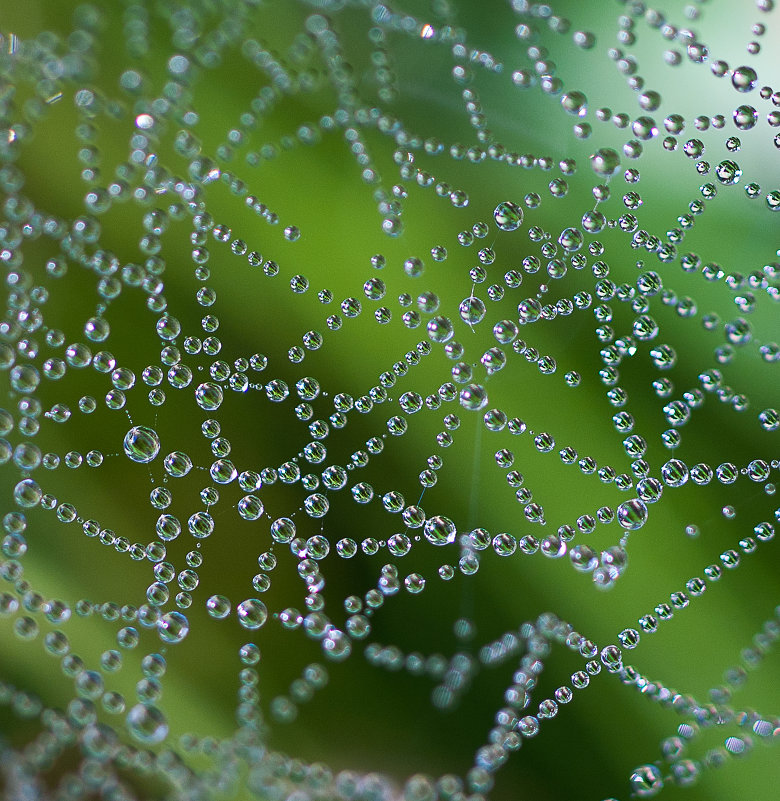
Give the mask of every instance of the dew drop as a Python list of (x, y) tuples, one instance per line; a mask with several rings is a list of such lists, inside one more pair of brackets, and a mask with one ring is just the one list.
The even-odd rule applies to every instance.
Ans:
[(126, 434), (124, 438), (123, 445), (124, 451), (128, 458), (137, 463), (148, 463), (154, 460), (158, 454), (160, 449), (160, 441), (157, 432), (150, 428), (143, 426), (134, 426)]
[(606, 177), (614, 175), (617, 171), (620, 165), (620, 158), (617, 152), (610, 148), (603, 148), (596, 151), (590, 158), (591, 165), (594, 171), (598, 175)]
[(240, 624), (245, 628), (251, 630), (256, 630), (263, 626), (266, 621), (268, 613), (265, 604), (258, 599), (246, 599), (237, 606), (236, 611)]
[(752, 91), (756, 87), (757, 77), (756, 71), (752, 68), (747, 66), (742, 66), (734, 69), (732, 75), (732, 84), (737, 91), (744, 93)]
[(523, 221), (524, 213), (522, 207), (510, 201), (504, 201), (496, 206), (494, 213), (494, 219), (498, 228), (503, 231), (513, 231), (520, 227)]
[(166, 643), (173, 644), (180, 642), (186, 637), (189, 632), (189, 623), (187, 618), (180, 612), (172, 611), (166, 613), (161, 616), (157, 623), (157, 627), (160, 638)]
[(169, 729), (167, 721), (162, 712), (156, 706), (137, 704), (131, 708), (126, 717), (127, 727), (132, 737), (137, 741), (145, 745), (153, 745), (164, 741), (168, 734)]

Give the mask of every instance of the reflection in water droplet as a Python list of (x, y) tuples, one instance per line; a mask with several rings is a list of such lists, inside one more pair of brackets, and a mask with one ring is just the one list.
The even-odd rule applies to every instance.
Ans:
[(160, 449), (160, 441), (156, 431), (150, 428), (142, 426), (135, 426), (128, 431), (124, 438), (123, 445), (125, 454), (133, 461), (139, 463), (148, 463), (154, 460), (158, 454)]

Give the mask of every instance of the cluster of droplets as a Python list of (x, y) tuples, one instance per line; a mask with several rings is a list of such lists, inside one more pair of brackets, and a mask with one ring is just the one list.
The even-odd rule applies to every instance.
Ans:
[[(0, 100), (1, 242), (8, 312), (0, 327), (0, 368), (8, 374), (8, 409), (0, 409), (0, 461), (13, 471), (12, 510), (3, 516), (0, 610), (21, 642), (40, 641), (74, 687), (65, 713), (11, 684), (0, 684), (0, 700), (22, 719), (38, 719), (52, 737), (42, 752), (3, 750), (6, 780), (23, 795), (35, 795), (39, 773), (76, 744), (86, 766), (62, 798), (101, 788), (106, 797), (129, 797), (119, 768), (158, 775), (183, 799), (235, 788), (248, 762), (248, 789), (263, 797), (389, 799), (397, 793), (389, 779), (287, 758), (267, 746), (271, 725), (294, 723), (341, 663), (361, 655), (374, 668), (430, 678), (432, 706), (451, 710), (469, 690), (477, 674), (510, 661), (517, 665), (487, 738), (462, 776), (411, 776), (401, 792), (407, 801), (486, 797), (509, 758), (599, 676), (611, 675), (687, 718), (662, 745), (662, 760), (637, 767), (628, 782), (636, 797), (652, 797), (668, 783), (689, 786), (708, 768), (776, 736), (777, 718), (734, 707), (730, 698), (780, 635), (772, 618), (704, 705), (642, 675), (623, 658), (775, 535), (774, 523), (764, 520), (602, 648), (551, 613), (522, 624), (474, 651), (475, 622), (458, 617), (453, 655), (409, 651), (373, 640), (374, 619), (392, 612), (395, 596), (430, 597), (433, 577), (448, 583), (532, 554), (568, 562), (600, 589), (609, 590), (628, 570), (630, 536), (643, 536), (674, 489), (736, 483), (774, 495), (778, 459), (690, 463), (681, 458), (683, 437), (713, 398), (739, 414), (751, 408), (751, 397), (726, 383), (727, 368), (741, 352), (759, 354), (764, 366), (778, 361), (778, 345), (759, 338), (752, 314), (778, 297), (776, 261), (743, 276), (680, 246), (712, 200), (721, 203), (743, 179), (738, 153), (749, 130), (780, 127), (779, 93), (767, 85), (727, 114), (688, 119), (667, 109), (661, 93), (646, 87), (631, 50), (644, 24), (671, 44), (662, 56), (668, 65), (707, 63), (742, 96), (758, 90), (757, 70), (713, 59), (693, 31), (669, 24), (660, 12), (632, 2), (617, 22), (618, 46), (606, 52), (638, 99), (638, 116), (599, 107), (594, 116), (631, 136), (620, 146), (594, 146), (583, 174), (574, 158), (514, 152), (491, 131), (474, 73), (505, 81), (503, 62), (489, 52), (470, 48), (446, 3), (433, 23), (376, 4), (367, 37), (378, 104), (359, 99), (363, 87), (344, 58), (337, 3), (325, 3), (307, 18), (284, 59), (249, 34), (254, 4), (237, 4), (198, 46), (199, 12), (184, 8), (174, 16), (174, 53), (165, 63), (165, 89), (155, 97), (141, 64), (150, 46), (150, 11), (131, 3), (122, 15), (124, 39), (133, 66), (120, 73), (118, 101), (90, 86), (91, 59), (106, 21), (94, 7), (79, 6), (67, 42), (53, 34), (23, 41), (6, 34), (0, 68), (11, 85), (35, 83), (35, 94), (21, 110), (10, 95)], [(499, 200), (455, 235), (442, 235), (426, 257), (373, 255), (369, 278), (350, 262), (354, 291), (292, 341), (274, 325), (251, 333), (252, 351), (235, 345), (219, 288), (228, 269), (249, 286), (290, 299), (295, 315), (309, 298), (312, 282), (280, 254), (309, 234), (252, 193), (252, 172), (335, 134), (342, 137), (374, 199), (385, 235), (402, 237), (407, 200), (427, 188), (458, 214), (472, 214), (476, 197), (429, 166), (434, 160), (496, 165), (543, 175), (542, 190)], [(240, 625), (236, 734), (221, 741), (179, 731), (162, 695), (182, 643), (207, 640), (198, 612)], [(149, 583), (126, 604), (48, 598), (24, 574), (40, 511), (53, 512), (58, 526), (129, 557)], [(398, 37), (408, 45), (446, 48), (473, 146), (418, 136), (387, 110), (400, 95)], [(621, 449), (609, 465), (520, 416), (504, 390), (531, 368), (541, 375), (555, 404), (601, 384)], [(566, 86), (540, 35), (568, 35), (578, 49), (595, 52), (597, 38), (541, 5), (513, 0), (527, 65), (511, 72), (510, 84), (529, 96), (536, 88), (574, 122), (574, 140), (595, 138), (586, 93)], [(65, 220), (25, 194), (24, 152), (32, 132), (69, 95), (75, 105), (84, 212)], [(437, 489), (462, 442), (480, 455), (484, 437), (523, 515), (510, 514), (497, 534), (471, 521)], [(200, 116), (192, 106), (200, 72), (215, 69), (234, 47), (267, 80), (211, 154), (196, 132)], [(116, 466), (154, 485), (139, 504), (154, 511), (153, 525), (114, 530), (93, 516), (89, 491), (73, 502), (56, 497), (62, 472)], [(666, 306), (683, 322), (699, 316), (697, 301), (672, 290), (672, 264), (729, 292), (739, 316), (722, 322), (714, 312), (701, 315), (702, 328), (721, 337), (693, 383), (678, 388), (669, 377), (680, 360)], [(672, 229), (661, 236), (643, 228), (639, 159), (658, 141), (666, 153), (682, 152), (705, 180)], [(316, 353), (339, 354), (339, 331), (360, 331), (371, 316), (395, 354), (361, 364), (364, 394), (338, 391)], [(293, 672), (284, 691), (262, 700), (261, 642), (270, 628), (317, 643), (322, 659)], [(237, 599), (228, 587), (200, 588), (215, 543), (225, 548), (236, 525), (257, 535), (256, 572)], [(523, 475), (556, 458), (616, 500), (566, 519), (543, 484)], [(256, 134), (289, 94), (327, 91), (336, 95), (332, 111), (273, 142)], [(554, 320), (594, 316), (598, 369), (590, 373), (544, 342)], [(305, 437), (279, 464), (238, 457), (248, 424), (255, 419)], [(129, 202), (142, 210), (136, 262), (124, 263), (111, 247), (110, 212)], [(380, 564), (373, 585), (333, 603), (325, 590), (347, 561), (365, 556)], [(125, 330), (120, 304), (129, 296), (142, 312), (132, 324), (139, 344), (148, 333), (160, 353), (148, 363), (116, 360)], [(549, 698), (533, 699), (546, 660), (557, 644), (585, 661)], [(98, 301), (55, 324), (58, 289), (78, 274), (93, 283)], [(411, 444), (435, 417), (423, 464), (369, 480), (401, 444)], [(90, 617), (116, 640), (96, 657), (76, 654), (67, 632)], [(109, 177), (99, 143), (102, 123), (129, 127), (128, 156)], [(364, 508), (380, 508), (384, 523), (363, 537), (330, 525), (344, 496), (356, 521)], [(637, 370), (649, 372), (664, 430), (645, 424), (630, 381)], [(105, 408), (110, 422), (90, 425), (88, 451), (56, 452), (56, 430), (100, 418)], [(697, 761), (685, 752), (701, 729), (728, 724), (740, 729)], [(183, 229), (196, 289), (183, 290), (169, 243)], [(591, 190), (582, 209), (562, 226), (546, 205), (570, 202), (582, 183)], [(780, 209), (780, 190), (765, 189), (749, 174), (744, 195), (772, 211)], [(298, 607), (279, 602), (290, 556), (303, 597)], [(222, 187), (244, 205), (229, 226), (214, 215)], [(761, 436), (780, 430), (780, 411), (766, 406), (753, 415)], [(40, 276), (22, 251), (37, 239), (53, 252)], [(114, 688), (143, 650), (134, 701)], [(196, 413), (199, 425), (178, 439), (169, 419)], [(725, 131), (726, 158), (703, 159), (721, 144), (705, 138), (707, 130)], [(186, 764), (188, 755), (210, 757), (215, 769), (203, 776)], [(378, 170), (388, 142), (394, 184), (386, 186)], [(640, 272), (617, 284), (628, 249)], [(757, 21), (747, 53), (757, 56), (766, 26)], [(418, 566), (415, 556), (432, 548), (439, 562), (433, 569)], [(329, 311), (335, 292), (323, 287), (316, 300)], [(467, 517), (494, 519), (476, 499)], [(738, 509), (726, 503), (720, 516), (732, 521)], [(611, 200), (622, 171), (626, 192)], [(206, 482), (192, 501), (192, 481)], [(599, 545), (602, 530), (618, 535)], [(258, 235), (256, 217), (271, 226)]]

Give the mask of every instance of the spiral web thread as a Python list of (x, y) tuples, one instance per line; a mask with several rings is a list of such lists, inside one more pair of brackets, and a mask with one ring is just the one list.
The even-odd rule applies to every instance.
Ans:
[[(516, 1), (504, 13), (503, 58), (475, 46), (454, 5), (436, 1), (415, 17), (396, 5), (326, 2), (264, 8), (253, 2), (79, 6), (64, 33), (3, 34), (0, 145), (6, 308), (0, 350), (7, 401), (0, 415), (5, 501), (1, 607), (4, 634), (32, 653), (42, 641), (58, 697), (5, 681), (1, 699), (35, 736), (26, 746), (9, 736), (0, 763), (9, 797), (132, 797), (155, 785), (162, 796), (187, 799), (246, 793), (264, 798), (482, 799), (538, 735), (594, 685), (618, 681), (668, 709), (670, 734), (616, 791), (649, 798), (669, 785), (692, 786), (704, 772), (777, 737), (778, 717), (740, 706), (739, 692), (780, 635), (777, 615), (764, 622), (707, 698), (686, 694), (630, 665), (628, 652), (708, 602), (757, 551), (772, 553), (778, 411), (772, 404), (777, 345), (770, 340), (778, 285), (776, 218), (780, 194), (759, 164), (778, 144), (779, 102), (760, 43), (777, 20), (771, 0), (760, 0), (739, 46), (748, 64), (732, 67), (703, 41), (708, 5), (679, 9), (680, 25), (638, 2), (598, 14), (592, 33), (550, 7)], [(360, 673), (403, 672), (431, 687), (429, 715), (455, 710), (484, 674), (512, 666), (472, 761), (443, 776), (331, 768), (304, 753), (287, 755), (273, 744), (278, 729), (306, 725), (306, 705), (341, 671), (358, 664)], [(725, 544), (670, 594), (655, 576), (655, 606), (599, 644), (580, 633), (633, 576), (627, 558), (638, 537), (684, 549), (700, 530)], [(477, 576), (526, 576), (548, 558), (563, 589), (585, 584), (594, 604), (569, 623), (537, 606), (531, 622), (503, 596), (508, 631), (475, 648)], [(236, 730), (223, 738), (189, 730), (169, 686), (186, 693), (187, 659), (220, 646), (214, 627), (231, 631)], [(458, 587), (450, 621), (457, 643), (450, 655), (375, 640), (397, 603), (423, 605), (446, 585)], [(715, 115), (681, 116), (639, 74), (646, 41), (672, 94), (676, 68), (722, 100)], [(118, 597), (107, 601), (50, 598), (52, 579), (42, 563), (94, 558)], [(576, 80), (606, 61), (619, 78), (613, 99), (632, 111), (594, 110)], [(286, 176), (322, 151), (322, 173), (348, 192), (285, 193)], [(737, 243), (722, 261), (739, 261), (747, 276), (683, 246), (703, 228), (702, 253), (725, 218)], [(220, 100), (212, 75), (253, 88), (210, 144)], [(540, 699), (544, 669), (566, 648), (582, 663), (565, 682)], [(607, 397), (594, 404), (609, 425), (597, 457), (589, 454), (588, 386)], [(674, 163), (665, 192), (639, 179), (643, 161)], [(668, 533), (684, 491), (701, 519)], [(373, 226), (343, 244), (360, 199)], [(432, 637), (443, 621), (419, 611), (412, 619)], [(107, 475), (118, 509), (99, 501), (100, 475)], [(267, 654), (295, 640), (290, 657), (266, 668)], [(685, 197), (670, 231), (661, 214)], [(78, 560), (77, 582), (90, 587), (89, 566)], [(76, 753), (78, 768), (45, 776)], [(77, 152), (79, 185), (65, 182)], [(713, 462), (712, 425), (725, 455)], [(699, 745), (718, 726), (718, 746)], [(716, 311), (700, 313), (698, 295)]]

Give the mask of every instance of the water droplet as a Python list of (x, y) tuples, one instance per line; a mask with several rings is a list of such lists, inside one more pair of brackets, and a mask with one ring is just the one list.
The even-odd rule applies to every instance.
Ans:
[(251, 630), (256, 630), (263, 626), (266, 621), (268, 615), (266, 606), (263, 602), (257, 599), (247, 599), (237, 606), (236, 611), (240, 624), (245, 628)]
[(160, 638), (166, 643), (173, 644), (180, 642), (186, 637), (189, 632), (189, 623), (187, 618), (180, 612), (172, 611), (166, 613), (161, 616), (157, 623), (157, 627)]
[(143, 426), (135, 426), (128, 431), (124, 438), (123, 445), (125, 454), (133, 461), (139, 463), (148, 463), (154, 460), (158, 454), (160, 449), (160, 441), (157, 433), (153, 429)]
[(523, 221), (524, 213), (522, 207), (510, 201), (504, 201), (496, 206), (494, 213), (494, 219), (498, 228), (503, 231), (513, 231), (520, 227)]
[(737, 91), (745, 93), (751, 91), (755, 88), (757, 80), (757, 73), (753, 68), (746, 66), (742, 66), (734, 69), (732, 75), (732, 84)]
[(636, 768), (632, 773), (630, 777), (630, 784), (632, 789), (637, 796), (641, 798), (650, 798), (660, 793), (664, 786), (663, 778), (658, 767), (654, 765), (643, 765)]
[(137, 704), (127, 713), (126, 720), (127, 727), (133, 738), (143, 745), (154, 745), (164, 741), (168, 734), (169, 729), (167, 721), (162, 712), (156, 706)]
[(605, 177), (611, 176), (615, 174), (619, 168), (620, 164), (620, 158), (617, 152), (610, 148), (603, 148), (596, 151), (590, 158), (591, 166), (596, 174)]
[(437, 515), (426, 520), (424, 527), (424, 533), (426, 538), (431, 544), (439, 546), (449, 544), (455, 541), (457, 531), (454, 522), (445, 516)]

